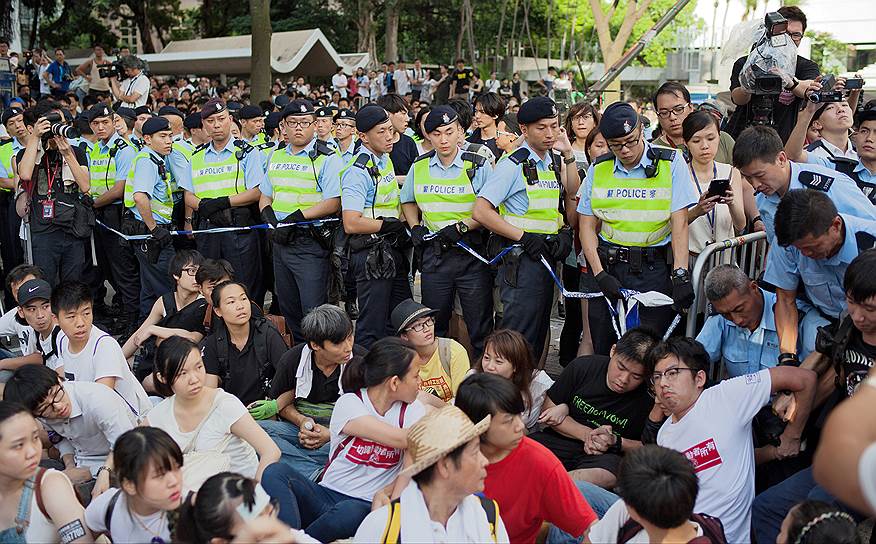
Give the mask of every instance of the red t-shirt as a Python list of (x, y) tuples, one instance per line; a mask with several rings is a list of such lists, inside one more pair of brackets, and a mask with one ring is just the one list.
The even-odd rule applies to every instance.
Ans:
[(524, 436), (518, 447), (509, 455), (497, 463), (488, 465), (484, 494), (498, 502), (500, 514), (512, 543), (534, 543), (544, 521), (551, 523), (573, 536), (579, 536), (598, 519), (565, 470), (562, 464), (552, 452), (540, 444)]

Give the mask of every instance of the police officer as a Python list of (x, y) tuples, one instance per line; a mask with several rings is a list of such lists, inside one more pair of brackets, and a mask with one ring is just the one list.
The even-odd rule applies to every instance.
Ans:
[(802, 323), (803, 343), (807, 352), (814, 351), (817, 327), (836, 322), (847, 307), (843, 281), (846, 268), (859, 253), (874, 246), (876, 231), (876, 220), (864, 219), (838, 211), (838, 207), (825, 192), (802, 189), (791, 189), (782, 198), (775, 212), (775, 235), (778, 246), (771, 247), (763, 280), (776, 286), (777, 302), (775, 308), (776, 327), (782, 353), (779, 358), (780, 364), (799, 364), (797, 353), (797, 337), (799, 318), (795, 302), (799, 284), (802, 280), (806, 296), (819, 313), (811, 312)]
[(356, 279), (359, 315), (356, 325), (357, 342), (368, 349), (377, 339), (394, 334), (389, 318), (392, 309), (400, 302), (412, 296), (408, 279), (408, 261), (402, 251), (409, 246), (409, 236), (400, 216), (399, 187), (389, 155), (396, 136), (387, 112), (379, 106), (369, 103), (356, 114), (356, 129), (362, 145), (353, 162), (341, 175), (343, 226), (349, 238), (351, 271)]
[(134, 125), (133, 132), (130, 138), (132, 143), (140, 149), (142, 149), (145, 145), (145, 141), (143, 137), (142, 128), (143, 124), (148, 120), (156, 116), (149, 107), (144, 105), (134, 108), (134, 111), (136, 115), (136, 121)]
[(241, 138), (252, 146), (257, 147), (262, 144), (266, 143), (265, 132), (264, 134), (265, 119), (264, 113), (261, 108), (255, 105), (246, 105), (240, 109), (238, 116), (241, 124)]
[(354, 137), (356, 128), (355, 119), (355, 115), (352, 110), (344, 108), (339, 110), (333, 117), (334, 125), (334, 140), (337, 145), (337, 151), (345, 165), (349, 163), (352, 159), (356, 149), (357, 141)]
[[(124, 212), (123, 200), (127, 176), (137, 152), (135, 148), (116, 133), (114, 126), (114, 112), (103, 103), (98, 103), (88, 111), (89, 124), (97, 140), (88, 154), (88, 164), (90, 179), (90, 194), (94, 201), (95, 216), (104, 226), (121, 231)], [(139, 314), (140, 285), (137, 262), (132, 248), (127, 244), (122, 244), (117, 235), (109, 230), (99, 226), (93, 231), (98, 268), (106, 277), (119, 295), (122, 312), (122, 326), (132, 326)]]
[[(259, 188), (264, 176), (261, 157), (249, 144), (231, 138), (231, 118), (225, 103), (220, 99), (211, 99), (204, 107), (201, 114), (205, 130), (212, 139), (211, 143), (198, 148), (192, 155), (190, 179), (179, 179), (180, 186), (185, 190), (185, 205), (197, 210), (198, 220), (194, 226), (200, 230), (218, 227), (243, 227), (256, 224), (258, 220), (256, 207), (261, 195)], [(239, 280), (245, 284), (254, 301), (260, 304), (266, 291), (262, 281), (261, 252), (257, 231), (239, 231), (224, 233), (203, 234), (196, 236), (199, 251), (206, 257), (216, 259), (225, 259), (230, 262)]]
[(743, 130), (733, 148), (733, 164), (755, 189), (757, 206), (771, 244), (775, 241), (774, 217), (780, 198), (790, 190), (804, 188), (824, 192), (834, 203), (839, 212), (867, 219), (876, 219), (876, 208), (847, 175), (821, 165), (797, 163), (788, 159), (779, 135), (772, 127), (753, 126)]
[(316, 123), (315, 137), (324, 142), (337, 151), (338, 146), (336, 141), (332, 134), (334, 111), (331, 107), (325, 106), (327, 107), (321, 107), (316, 110)]
[(130, 144), (134, 146), (138, 152), (141, 148), (142, 141), (132, 139), (134, 127), (137, 121), (137, 116), (133, 109), (125, 107), (120, 107), (116, 109), (116, 114), (114, 120), (114, 124), (117, 134)]
[(192, 150), (204, 144), (208, 143), (210, 139), (205, 133), (202, 123), (200, 112), (196, 112), (188, 115), (184, 120), (184, 138)]
[[(639, 308), (640, 322), (662, 332), (667, 329), (676, 311), (680, 313), (691, 306), (694, 296), (688, 270), (688, 232), (687, 209), (698, 201), (688, 170), (679, 152), (645, 143), (639, 115), (627, 103), (613, 103), (605, 110), (599, 129), (612, 152), (597, 159), (589, 167), (578, 208), (581, 215), (580, 234), (586, 260), (604, 295), (614, 303), (621, 297), (620, 289), (624, 288), (641, 292), (656, 291), (672, 295), (673, 307)], [(607, 305), (603, 302), (590, 305), (590, 327), (596, 354), (607, 354), (616, 339)]]
[[(22, 263), (24, 259), (19, 231), (21, 220), (15, 209), (15, 176), (12, 165), (13, 159), (24, 146), (24, 142), (28, 135), (27, 128), (25, 124), (23, 110), (15, 108), (7, 108), (0, 116), (0, 122), (5, 127), (10, 138), (0, 142), (0, 257), (4, 271), (9, 271), (17, 265)], [(15, 301), (7, 300), (7, 308), (9, 303)]]
[[(329, 171), (327, 159), (336, 153), (323, 142), (314, 138), (314, 110), (308, 101), (295, 100), (284, 109), (282, 122), (286, 125), (287, 145), (274, 151), (268, 159), (266, 176), (261, 185), (261, 214), (264, 221), (275, 227), (282, 223), (298, 223), (335, 215), (340, 208), (339, 171)], [(326, 303), (328, 293), (329, 255), (332, 245), (333, 231), (328, 227), (315, 225), (308, 227), (287, 226), (274, 229), (271, 234), (273, 245), (273, 268), (280, 309), (297, 343), (305, 340), (301, 333), (301, 320), (313, 308)]]
[[(405, 218), (411, 228), (412, 240), (421, 257), (422, 304), (437, 310), (435, 333), (439, 338), (447, 335), (455, 298), (459, 297), (463, 316), (476, 354), (482, 353), (484, 337), (492, 330), (493, 320), (492, 278), (489, 267), (458, 247), (455, 242), (463, 241), (481, 254), (486, 253), (485, 231), (470, 217), (477, 195), (491, 172), (490, 166), (482, 156), (459, 150), (464, 135), (454, 109), (448, 106), (438, 106), (429, 112), (424, 123), (426, 134), (434, 149), (416, 159), (407, 175), (400, 195)], [(426, 235), (436, 236), (427, 241)]]
[(531, 344), (537, 361), (541, 356), (549, 330), (551, 310), (555, 285), (540, 259), (544, 256), (551, 265), (568, 256), (572, 248), (571, 232), (565, 226), (561, 210), (563, 191), (577, 192), (578, 178), (570, 143), (559, 123), (557, 105), (547, 97), (536, 97), (526, 102), (518, 111), (518, 119), (522, 127), (525, 140), (519, 149), (499, 162), (479, 194), (473, 210), (473, 219), (498, 236), (497, 240), (502, 247), (518, 243), (523, 247), (516, 248), (502, 259), (498, 277), (500, 294), (504, 309), (501, 327), (520, 331)]
[(169, 266), (174, 254), (172, 237), (170, 233), (174, 201), (175, 186), (165, 159), (172, 151), (172, 134), (168, 120), (156, 117), (145, 122), (142, 128), (145, 148), (135, 156), (126, 182), (131, 188), (134, 206), (127, 209), (130, 213), (126, 215), (124, 233), (131, 235), (151, 234), (150, 239), (131, 242), (139, 265), (141, 282), (140, 297), (140, 318), (147, 316), (157, 298), (172, 290), (173, 283), (169, 274)]

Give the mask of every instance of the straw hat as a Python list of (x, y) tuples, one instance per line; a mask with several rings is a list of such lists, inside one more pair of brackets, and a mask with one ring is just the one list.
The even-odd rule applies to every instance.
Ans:
[(407, 448), (413, 459), (413, 464), (401, 473), (407, 476), (413, 476), (433, 465), (442, 457), (461, 445), (482, 434), (488, 429), (491, 418), (490, 414), (476, 424), (472, 423), (468, 416), (460, 409), (452, 405), (448, 405), (431, 412), (423, 417), (409, 429)]

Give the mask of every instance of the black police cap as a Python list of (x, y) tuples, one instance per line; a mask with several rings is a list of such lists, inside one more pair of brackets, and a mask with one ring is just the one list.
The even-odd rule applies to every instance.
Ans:
[(194, 113), (187, 116), (184, 120), (184, 127), (189, 130), (203, 127), (201, 115), (198, 113)]
[(289, 116), (300, 115), (314, 115), (314, 110), (312, 104), (306, 100), (294, 100), (287, 105), (283, 110), (282, 117), (284, 119)]
[(607, 107), (602, 115), (599, 125), (599, 131), (605, 139), (622, 138), (632, 133), (639, 122), (639, 117), (630, 104), (623, 102), (615, 102)]
[(238, 117), (243, 120), (260, 118), (264, 116), (264, 112), (259, 106), (253, 105), (247, 105), (240, 109)]
[(517, 115), (518, 123), (522, 125), (534, 123), (543, 119), (548, 119), (558, 117), (559, 112), (554, 101), (546, 97), (535, 97), (530, 99), (520, 106)]
[(872, 100), (865, 104), (864, 109), (857, 112), (854, 116), (854, 122), (857, 127), (863, 122), (876, 120), (876, 100)]
[(141, 131), (144, 136), (154, 134), (161, 131), (170, 131), (170, 125), (168, 120), (162, 117), (153, 117), (144, 123)]
[(278, 108), (282, 109), (289, 104), (291, 100), (288, 96), (284, 95), (278, 95), (274, 100), (274, 105)]
[(282, 112), (271, 112), (265, 119), (265, 128), (269, 133), (272, 131), (277, 129), (282, 118)]
[(145, 114), (153, 115), (152, 111), (149, 107), (144, 105), (145, 106), (140, 106), (135, 108), (134, 110), (137, 116)]
[(213, 98), (207, 102), (204, 106), (201, 111), (201, 116), (203, 120), (213, 115), (229, 109), (226, 104), (225, 101), (219, 98)]
[(355, 113), (351, 110), (346, 108), (342, 108), (334, 115), (333, 119), (336, 123), (339, 120), (344, 119), (355, 120)]
[(316, 110), (316, 118), (327, 118), (331, 119), (334, 115), (334, 110), (330, 107), (326, 106), (320, 108)]
[(116, 109), (116, 114), (122, 117), (134, 120), (137, 118), (137, 114), (135, 110), (131, 108), (125, 107), (120, 107)]
[(430, 133), (439, 128), (450, 124), (454, 122), (459, 118), (456, 110), (449, 106), (443, 105), (436, 107), (429, 112), (424, 122), (424, 128), (426, 133)]
[(4, 126), (12, 118), (17, 116), (23, 114), (23, 110), (18, 108), (7, 108), (2, 112), (2, 116), (0, 116), (0, 120)]
[(374, 104), (367, 104), (359, 110), (356, 116), (356, 129), (360, 132), (367, 132), (376, 126), (389, 120), (388, 114), (381, 106)]
[(161, 107), (158, 111), (158, 115), (161, 116), (170, 115), (174, 115), (184, 119), (185, 115), (177, 108), (173, 106), (168, 105)]
[(114, 113), (111, 108), (106, 105), (102, 103), (98, 103), (90, 108), (85, 115), (88, 122), (91, 122), (99, 118), (104, 117), (112, 117)]

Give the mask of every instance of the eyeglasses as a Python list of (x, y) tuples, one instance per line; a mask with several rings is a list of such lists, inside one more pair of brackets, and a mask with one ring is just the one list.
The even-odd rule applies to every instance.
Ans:
[(660, 118), (664, 119), (668, 118), (673, 114), (679, 116), (691, 105), (688, 103), (684, 104), (681, 104), (669, 109), (663, 109), (657, 110), (656, 114)]
[(661, 379), (665, 378), (669, 382), (673, 382), (682, 371), (690, 371), (695, 374), (699, 371), (686, 367), (674, 367), (662, 372), (653, 372), (649, 378), (649, 380), (652, 385), (656, 385), (660, 383)]
[(355, 123), (340, 123), (340, 122), (336, 124), (337, 128), (355, 129)]
[(197, 266), (187, 266), (189, 267), (184, 267), (182, 270), (184, 271), (190, 276), (194, 277), (199, 269), (199, 267)]
[(497, 129), (497, 135), (500, 136), (505, 136), (513, 138), (517, 139), (518, 135), (517, 134), (504, 131), (498, 131)]
[(593, 120), (593, 114), (590, 112), (585, 112), (585, 113), (577, 115), (573, 118), (573, 121)]
[(411, 326), (406, 329), (407, 331), (422, 332), (428, 328), (434, 326), (435, 322), (434, 317), (429, 317), (421, 322)]
[(790, 36), (793, 40), (798, 41), (802, 39), (803, 35), (803, 33), (799, 32), (786, 32), (786, 34)]
[(286, 126), (289, 128), (306, 128), (314, 124), (314, 121), (285, 121)]
[(55, 393), (50, 401), (44, 406), (37, 411), (37, 415), (41, 417), (47, 417), (46, 413), (56, 405), (60, 403), (63, 398), (64, 390), (62, 386), (58, 385)]
[(631, 149), (640, 142), (641, 132), (640, 130), (639, 132), (635, 137), (630, 139), (623, 142), (613, 143), (606, 143), (609, 149), (616, 153), (625, 148)]

